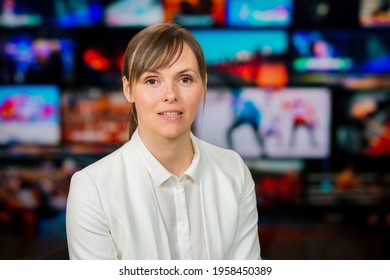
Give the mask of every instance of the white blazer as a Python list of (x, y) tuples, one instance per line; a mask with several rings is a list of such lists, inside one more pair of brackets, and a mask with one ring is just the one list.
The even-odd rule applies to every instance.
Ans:
[[(67, 204), (66, 221), (67, 236), (70, 259), (131, 259), (135, 260), (172, 259), (162, 216), (160, 212), (150, 176), (131, 140), (120, 148), (102, 159), (75, 173), (72, 178)], [(208, 259), (260, 259), (260, 246), (258, 236), (258, 217), (253, 180), (247, 167), (236, 152), (219, 148), (191, 136), (198, 143), (201, 172), (200, 191), (206, 250)]]

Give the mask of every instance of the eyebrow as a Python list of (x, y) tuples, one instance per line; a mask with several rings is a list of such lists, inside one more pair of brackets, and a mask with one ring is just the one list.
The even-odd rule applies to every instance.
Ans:
[(184, 69), (178, 72), (180, 74), (182, 74), (186, 72), (190, 72), (189, 71), (197, 73), (194, 69), (190, 68), (185, 68), (187, 69)]
[[(192, 72), (197, 73), (197, 71), (191, 68), (186, 68), (182, 70), (181, 70), (178, 72), (176, 73), (180, 75), (181, 74), (188, 72)], [(160, 74), (159, 70), (148, 70), (146, 71), (142, 74), (142, 75), (146, 73), (151, 73)]]

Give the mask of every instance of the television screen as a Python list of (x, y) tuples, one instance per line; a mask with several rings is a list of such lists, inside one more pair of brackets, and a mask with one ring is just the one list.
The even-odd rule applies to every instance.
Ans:
[(227, 86), (231, 87), (252, 86), (275, 87), (284, 86), (288, 80), (288, 72), (284, 55), (287, 53), (287, 35), (285, 31), (281, 30), (260, 30), (206, 29), (204, 30), (193, 30), (193, 33), (203, 48), (208, 68), (208, 80), (209, 86), (214, 87)]
[(336, 30), (334, 31), (325, 31), (321, 32), (317, 31), (299, 32), (295, 32), (292, 36), (293, 56), (292, 69), (298, 72), (337, 72), (360, 73), (386, 73), (390, 72), (390, 35), (385, 32), (373, 32)]
[(385, 0), (360, 0), (360, 5), (359, 18), (361, 26), (366, 27), (390, 27), (390, 5), (389, 1)]
[(116, 91), (107, 91), (95, 88), (85, 88), (87, 89), (68, 90), (63, 93), (62, 100), (63, 127), (62, 134), (64, 141), (70, 143), (84, 143), (107, 144), (114, 144), (123, 143), (127, 140), (130, 106), (126, 100), (122, 92)]
[(74, 39), (60, 36), (41, 36), (30, 34), (12, 34), (6, 35), (0, 43), (0, 56), (2, 61), (1, 66), (0, 81), (10, 83), (39, 84), (50, 84), (65, 85), (73, 81), (75, 77), (75, 44)]
[(22, 86), (4, 85), (0, 87), (0, 144), (4, 145), (17, 144), (34, 144), (51, 145), (58, 144), (60, 140), (60, 92), (57, 86), (49, 85), (24, 85)]
[(363, 91), (353, 91), (339, 96), (340, 100), (337, 104), (336, 111), (338, 118), (336, 124), (336, 140), (337, 146), (340, 152), (354, 156), (373, 157), (390, 156), (390, 94), (389, 90), (367, 90)]
[(359, 0), (294, 0), (293, 2), (293, 16), (292, 25), (296, 28), (317, 28), (315, 29), (324, 28), (359, 28)]
[(302, 203), (304, 182), (304, 177), (302, 173), (298, 171), (290, 169), (280, 174), (273, 172), (260, 172), (258, 178), (255, 178), (255, 190), (257, 201), (258, 206), (262, 208), (271, 207), (277, 207), (290, 205), (291, 206), (296, 206)]
[(225, 7), (225, 0), (211, 0), (207, 1), (195, 0), (190, 1), (174, 0), (164, 0), (163, 3), (164, 11), (164, 15), (165, 21), (174, 21), (181, 25), (191, 27), (202, 27), (213, 26), (217, 25), (222, 26), (226, 24)]
[(290, 25), (292, 14), (292, 0), (244, 0), (246, 1), (238, 0), (227, 0), (227, 22), (229, 26), (236, 27), (285, 27)]
[(42, 9), (44, 5), (38, 5), (32, 1), (26, 0), (0, 0), (0, 26), (9, 28), (26, 27), (32, 27), (41, 25), (44, 21), (44, 17)]
[[(78, 79), (82, 85), (92, 86), (107, 87), (116, 89), (122, 87), (121, 70), (124, 54), (129, 38), (122, 39), (115, 34), (106, 34), (104, 42), (98, 39), (100, 38), (84, 37), (84, 44), (81, 51), (80, 68), (81, 70), (78, 76)], [(106, 40), (110, 40), (110, 44), (106, 44)]]
[(313, 71), (350, 71), (353, 67), (353, 59), (350, 52), (348, 52), (348, 42), (346, 39), (347, 36), (339, 32), (334, 32), (330, 34), (325, 34), (315, 31), (311, 31), (307, 32), (298, 32), (292, 35), (293, 53), (293, 69), (298, 72)]
[(228, 89), (209, 89), (206, 95), (206, 104), (200, 110), (196, 123), (197, 131), (200, 138), (220, 147), (234, 149), (245, 158), (267, 157), (272, 158), (323, 158), (328, 156), (330, 143), (330, 113), (331, 101), (330, 91), (326, 88), (285, 88), (273, 90), (266, 90), (258, 88), (233, 88)]
[(161, 22), (163, 22), (163, 10), (161, 0), (148, 0), (144, 1), (130, 0), (110, 0), (108, 4), (104, 7), (104, 14), (105, 24), (110, 27), (142, 27)]
[(90, 27), (95, 25), (99, 25), (103, 20), (103, 5), (102, 0), (54, 0), (52, 3), (53, 7), (53, 11), (51, 15), (51, 21), (55, 26), (67, 28), (76, 27)]

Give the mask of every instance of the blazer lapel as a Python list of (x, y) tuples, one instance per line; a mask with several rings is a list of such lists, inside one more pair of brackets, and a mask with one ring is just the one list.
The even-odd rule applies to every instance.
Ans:
[(214, 181), (213, 174), (209, 168), (203, 168), (208, 165), (201, 162), (201, 166), (203, 166), (202, 175), (200, 182), (201, 201), (202, 213), (204, 228), (204, 233), (205, 237), (206, 247), (207, 254), (209, 259), (222, 259), (219, 237), (220, 235), (219, 230), (217, 213), (216, 208), (216, 204), (214, 190)]

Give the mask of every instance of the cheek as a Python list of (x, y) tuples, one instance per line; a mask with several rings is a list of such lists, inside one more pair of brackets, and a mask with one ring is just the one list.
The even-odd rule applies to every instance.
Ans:
[(197, 94), (189, 101), (189, 105), (192, 109), (193, 107), (193, 113), (196, 115), (198, 111), (200, 106), (202, 106), (203, 102), (203, 94)]
[(193, 98), (194, 96), (193, 101), (193, 102), (198, 104), (203, 102), (203, 101), (205, 97), (205, 92), (203, 87), (199, 88), (195, 93), (194, 91)]
[(149, 109), (153, 108), (153, 107), (157, 102), (154, 94), (136, 93), (134, 95), (134, 101), (138, 109), (139, 107), (142, 111), (142, 108)]

